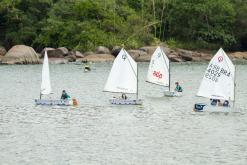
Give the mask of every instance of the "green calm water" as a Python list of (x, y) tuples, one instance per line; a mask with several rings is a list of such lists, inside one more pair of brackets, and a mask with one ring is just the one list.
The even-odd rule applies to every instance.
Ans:
[(148, 63), (139, 63), (139, 95), (144, 101), (143, 106), (124, 106), (110, 105), (108, 99), (116, 94), (102, 92), (112, 64), (108, 63), (92, 64), (93, 70), (87, 73), (83, 72), (82, 66), (73, 64), (65, 65), (50, 65), (50, 71), (52, 87), (54, 93), (50, 98), (59, 98), (62, 90), (66, 89), (71, 96), (77, 98), (80, 105), (76, 108), (70, 108), (60, 109), (53, 107), (34, 106), (34, 99), (39, 97), (42, 65), (16, 66), (0, 66), (0, 156), (0, 164), (20, 165), (25, 164), (43, 164), (72, 165), (77, 164), (94, 165), (103, 164), (124, 165), (135, 164), (139, 165), (190, 164), (229, 164), (247, 165), (247, 91), (246, 87), (247, 77), (247, 65), (237, 65), (236, 109), (229, 113), (196, 113), (191, 111), (195, 102), (207, 102), (208, 99), (195, 97), (207, 64), (172, 64), (172, 82), (179, 81), (184, 89), (183, 97), (173, 98), (162, 97), (162, 93), (166, 88), (150, 84), (145, 82)]

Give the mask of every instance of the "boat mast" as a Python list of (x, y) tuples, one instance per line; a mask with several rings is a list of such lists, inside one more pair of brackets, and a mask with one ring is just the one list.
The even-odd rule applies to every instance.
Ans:
[(233, 106), (235, 109), (235, 106), (236, 94), (235, 95), (236, 91), (235, 92), (236, 84), (236, 67), (235, 65), (234, 74), (234, 97)]
[(168, 68), (169, 72), (169, 85), (168, 83), (169, 90), (170, 92), (170, 59), (166, 56), (168, 59), (168, 63), (169, 63), (167, 66), (166, 60), (163, 53), (164, 53), (163, 48), (162, 50), (160, 46), (161, 51), (163, 60), (165, 61), (165, 67)]
[(138, 99), (138, 80), (139, 82), (138, 77), (138, 63), (137, 66), (137, 74), (136, 72), (137, 78), (137, 86), (136, 99)]
[(170, 91), (170, 83), (171, 79), (170, 74), (170, 59), (169, 61), (169, 66), (168, 64), (169, 68), (169, 93)]

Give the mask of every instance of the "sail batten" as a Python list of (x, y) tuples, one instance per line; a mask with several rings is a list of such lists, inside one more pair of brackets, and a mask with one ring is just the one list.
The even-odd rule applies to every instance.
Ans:
[(235, 67), (232, 62), (226, 54), (222, 48), (220, 48), (216, 54), (211, 60), (206, 70), (200, 86), (197, 95), (198, 96), (209, 98), (217, 99), (232, 100), (232, 102), (235, 98), (234, 99), (235, 78)]
[(45, 52), (43, 64), (42, 71), (42, 76), (41, 89), (40, 93), (43, 95), (45, 95), (50, 94), (52, 90), (51, 91), (50, 76), (49, 69), (49, 65), (48, 58), (46, 50)]
[(167, 87), (171, 84), (168, 83), (170, 83), (169, 64), (169, 60), (165, 53), (164, 52), (160, 47), (157, 47), (157, 48), (153, 54), (150, 61), (147, 77), (147, 82)]
[(119, 93), (125, 93), (136, 94), (137, 92), (137, 64), (131, 57), (124, 49), (121, 49), (121, 50), (115, 60), (112, 67), (106, 83), (104, 89), (104, 91), (108, 92)]

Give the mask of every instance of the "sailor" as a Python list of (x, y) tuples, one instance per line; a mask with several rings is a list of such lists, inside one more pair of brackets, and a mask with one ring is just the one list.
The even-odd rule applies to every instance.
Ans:
[(126, 100), (127, 98), (126, 94), (124, 93), (122, 93), (122, 99)]
[(216, 99), (210, 99), (211, 103), (211, 105), (216, 106), (218, 102), (218, 100)]
[(223, 102), (223, 106), (229, 107), (227, 106), (229, 106), (229, 102), (230, 101), (226, 100)]
[(90, 65), (89, 64), (87, 60), (83, 63), (85, 63), (84, 70), (87, 71), (91, 71)]
[(70, 97), (66, 92), (64, 89), (62, 92), (61, 99), (63, 100), (70, 99)]
[(175, 84), (176, 86), (174, 90), (177, 92), (182, 92), (183, 90), (181, 86), (180, 87), (179, 82), (176, 82)]

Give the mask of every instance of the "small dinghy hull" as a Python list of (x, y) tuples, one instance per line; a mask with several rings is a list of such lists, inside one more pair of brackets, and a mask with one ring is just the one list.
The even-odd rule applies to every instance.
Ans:
[(122, 105), (141, 105), (142, 104), (142, 100), (140, 99), (125, 99), (113, 98), (109, 100), (111, 104)]
[(35, 99), (35, 104), (37, 105), (41, 105), (56, 106), (54, 105), (59, 106), (71, 106), (73, 105), (73, 101), (71, 100), (50, 100), (46, 99), (48, 100), (42, 99)]
[(178, 97), (182, 96), (182, 92), (177, 92), (165, 91), (164, 94), (164, 96), (169, 97)]
[(230, 106), (214, 106), (201, 103), (197, 103), (194, 105), (194, 109), (192, 109), (196, 112), (228, 112), (232, 109), (231, 108)]

